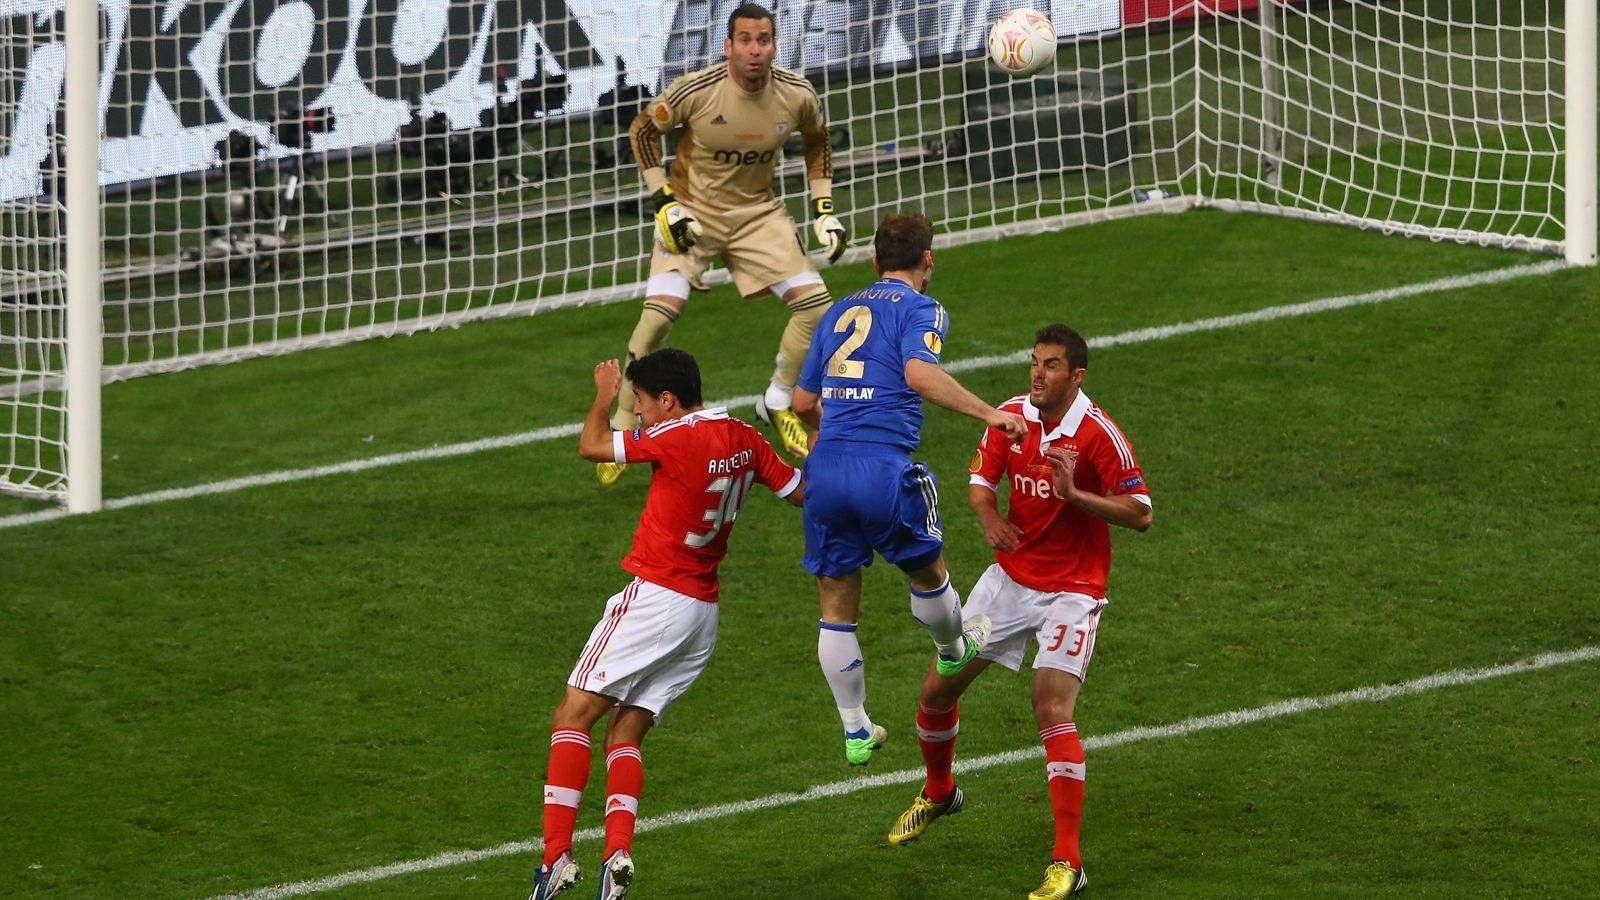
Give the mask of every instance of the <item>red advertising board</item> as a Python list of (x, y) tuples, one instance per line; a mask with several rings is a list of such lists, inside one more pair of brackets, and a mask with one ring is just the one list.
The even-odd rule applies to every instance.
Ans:
[(1258, 0), (1123, 0), (1124, 24), (1128, 27), (1138, 26), (1150, 21), (1193, 18), (1197, 15), (1208, 15), (1253, 10), (1259, 5)]

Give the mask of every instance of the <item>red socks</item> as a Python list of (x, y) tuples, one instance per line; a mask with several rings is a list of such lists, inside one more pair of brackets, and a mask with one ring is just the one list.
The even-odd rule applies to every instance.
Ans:
[(959, 731), (959, 715), (958, 704), (946, 709), (932, 709), (920, 703), (916, 721), (918, 737), (927, 772), (924, 792), (930, 801), (940, 803), (947, 799), (955, 787), (951, 772), (957, 735)]
[(1055, 842), (1052, 859), (1066, 861), (1077, 870), (1081, 868), (1079, 841), (1086, 770), (1084, 750), (1074, 723), (1067, 721), (1048, 726), (1039, 731), (1047, 756), (1047, 780), (1055, 825)]
[[(549, 866), (563, 853), (571, 851), (578, 808), (589, 776), (591, 763), (591, 740), (588, 734), (575, 729), (558, 728), (553, 731), (543, 809), (544, 865)], [(631, 850), (643, 777), (642, 759), (639, 744), (624, 743), (612, 746), (606, 754), (607, 796), (605, 808), (605, 848), (603, 858), (608, 858), (617, 850)]]
[(552, 733), (543, 811), (544, 865), (549, 866), (564, 852), (570, 851), (578, 806), (589, 776), (591, 763), (591, 740), (589, 734), (575, 729), (557, 728)]
[(609, 748), (606, 756), (607, 776), (607, 797), (605, 807), (605, 846), (602, 859), (607, 859), (618, 850), (631, 850), (643, 777), (642, 759), (639, 744), (619, 743)]

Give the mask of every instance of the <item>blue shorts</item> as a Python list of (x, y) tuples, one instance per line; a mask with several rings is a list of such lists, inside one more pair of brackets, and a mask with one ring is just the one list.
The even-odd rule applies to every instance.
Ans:
[(856, 442), (819, 442), (805, 462), (805, 493), (802, 511), (806, 542), (803, 566), (814, 575), (834, 577), (846, 575), (871, 564), (874, 550), (901, 569), (912, 570), (931, 564), (942, 554), (942, 522), (939, 514), (936, 480), (924, 464), (912, 461), (906, 452), (890, 446)]

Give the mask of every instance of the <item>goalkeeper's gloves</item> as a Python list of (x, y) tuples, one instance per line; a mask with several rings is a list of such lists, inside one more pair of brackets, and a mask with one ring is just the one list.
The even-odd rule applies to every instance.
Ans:
[(703, 230), (689, 209), (676, 200), (670, 186), (664, 185), (652, 194), (651, 199), (654, 209), (654, 217), (658, 239), (669, 254), (682, 254), (692, 247)]
[(829, 263), (837, 262), (845, 251), (847, 243), (847, 231), (842, 221), (834, 215), (834, 206), (831, 198), (818, 198), (813, 203), (815, 215), (813, 227), (817, 240), (826, 247)]

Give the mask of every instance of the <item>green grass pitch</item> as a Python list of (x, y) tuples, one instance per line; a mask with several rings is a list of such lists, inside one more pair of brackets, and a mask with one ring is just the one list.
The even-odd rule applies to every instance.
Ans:
[[(0, 530), (0, 897), (212, 897), (536, 837), (551, 707), (604, 600), (627, 581), (618, 568), (647, 489), (641, 471), (602, 491), (567, 439)], [(1077, 719), (1086, 737), (1600, 644), (1594, 577), (1599, 568), (1600, 275), (1564, 272), (1094, 351), (1086, 388), (1132, 439), (1156, 498), (1152, 531), (1117, 535), (1109, 606)], [(1600, 820), (1600, 663), (1589, 661), (1395, 698), (1090, 752), (1084, 845), (1094, 897), (1581, 897), (1600, 877), (1592, 840)], [(627, 302), (115, 384), (105, 392), (106, 496), (121, 497), (577, 422), (589, 404), (591, 364), (621, 350), (638, 308)], [(953, 314), (947, 361), (1015, 351), (1053, 319), (1097, 336), (1527, 264), (1529, 257), (1259, 217), (1193, 211), (939, 252), (932, 290)], [(906, 849), (887, 846), (885, 831), (917, 789), (906, 783), (640, 834), (636, 898), (1022, 898), (1048, 861), (1051, 817), (1038, 758), (964, 774), (969, 808)], [(815, 665), (815, 588), (801, 568), (798, 512), (759, 493), (741, 515), (724, 570), (722, 638), (708, 671), (646, 742), (645, 818), (847, 780), (833, 705)], [(928, 641), (908, 615), (903, 580), (882, 563), (869, 571), (862, 631), (873, 715), (893, 732), (874, 773), (920, 766), (911, 720)], [(672, 338), (701, 359), (710, 399), (752, 394), (764, 383), (783, 316), (775, 303), (747, 304), (723, 289), (695, 301)], [(948, 558), (965, 591), (990, 559), (962, 488), (977, 423), (931, 410), (920, 455), (942, 480)], [(535, 858), (524, 852), (341, 888), (340, 898), (523, 897)], [(1026, 678), (994, 670), (963, 701), (961, 757), (1035, 747)], [(1020, 365), (962, 373), (979, 394), (998, 401), (1026, 387)], [(597, 825), (603, 778), (598, 757), (579, 828)], [(837, 296), (869, 279), (864, 265), (825, 272)], [(600, 846), (578, 845), (589, 897)], [(36, 508), (5, 499), (0, 516)]]

